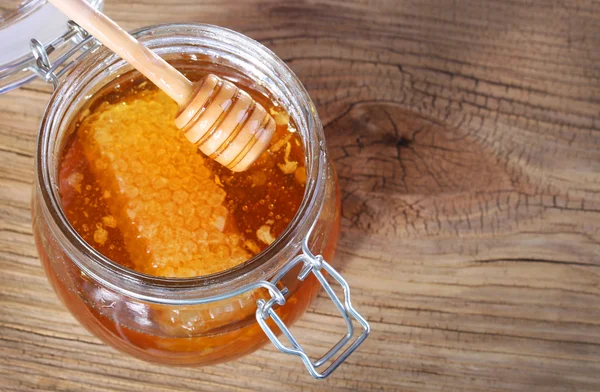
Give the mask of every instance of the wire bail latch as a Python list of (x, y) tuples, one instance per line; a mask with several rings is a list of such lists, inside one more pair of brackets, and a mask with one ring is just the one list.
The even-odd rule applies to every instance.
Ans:
[[(317, 360), (312, 361), (273, 308), (275, 304), (281, 306), (285, 305), (285, 296), (288, 291), (285, 287), (277, 293), (269, 290), (271, 298), (267, 301), (261, 299), (257, 301), (256, 317), (259, 324), (272, 343), (282, 352), (300, 357), (311, 375), (317, 379), (322, 379), (328, 376), (366, 339), (370, 332), (370, 327), (367, 321), (353, 308), (350, 298), (350, 289), (344, 278), (319, 255), (315, 256), (310, 252), (306, 240), (302, 246), (302, 253), (293, 260), (270, 281), (275, 287), (285, 274), (298, 264), (304, 264), (297, 278), (302, 281), (308, 277), (310, 273), (314, 274), (340, 313), (346, 324), (347, 332), (330, 350)], [(320, 372), (319, 369), (349, 343), (354, 336), (354, 329), (353, 320), (357, 321), (362, 326), (363, 331), (353, 343), (348, 347), (327, 367)], [(323, 271), (330, 275), (342, 287), (344, 297), (342, 303), (325, 277)], [(267, 323), (268, 318), (272, 318), (278, 328), (287, 339), (290, 344), (289, 346), (284, 345)]]

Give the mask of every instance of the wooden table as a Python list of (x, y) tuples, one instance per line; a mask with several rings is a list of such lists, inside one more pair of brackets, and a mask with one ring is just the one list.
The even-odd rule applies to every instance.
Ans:
[[(170, 22), (207, 22), (237, 29), (270, 47), (299, 75), (316, 103), (327, 134), (328, 146), (338, 168), (343, 196), (343, 231), (338, 250), (342, 273), (351, 284), (354, 303), (372, 324), (372, 336), (330, 379), (314, 382), (298, 359), (283, 355), (270, 346), (235, 362), (199, 369), (161, 367), (129, 358), (104, 345), (78, 325), (55, 297), (38, 262), (32, 236), (29, 205), (37, 129), (50, 89), (39, 82), (0, 97), (0, 390), (121, 391), (256, 390), (288, 391), (297, 390), (600, 390), (600, 3), (592, 1), (442, 1), (164, 1), (107, 1), (106, 13), (127, 28)], [(338, 320), (323, 294), (293, 330), (311, 351), (321, 350), (339, 336)]]

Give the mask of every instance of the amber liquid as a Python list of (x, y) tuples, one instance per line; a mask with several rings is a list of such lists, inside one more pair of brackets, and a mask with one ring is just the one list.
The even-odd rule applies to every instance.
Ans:
[[(143, 273), (176, 277), (187, 277), (217, 272), (234, 266), (263, 250), (283, 232), (294, 216), (303, 198), (306, 177), (302, 143), (288, 114), (266, 96), (246, 85), (240, 86), (276, 118), (277, 127), (269, 148), (247, 171), (236, 173), (205, 157), (173, 125), (178, 108), (174, 102), (150, 83), (126, 77), (115, 92), (113, 83), (84, 109), (63, 151), (59, 174), (59, 187), (65, 213), (74, 229), (94, 248), (112, 260)], [(199, 209), (207, 207), (203, 201), (216, 195), (217, 202), (225, 196), (216, 213), (226, 217), (222, 235), (208, 223), (202, 228), (203, 220), (211, 218), (209, 213), (199, 213)], [(159, 248), (163, 252), (161, 265), (153, 259), (153, 250)], [(215, 257), (200, 261), (197, 256), (211, 252)], [(134, 202), (138, 209), (131, 214)], [(216, 211), (211, 203), (208, 211)], [(147, 254), (148, 258), (140, 258), (139, 254)], [(146, 243), (137, 240), (141, 235)], [(141, 259), (132, 261), (132, 256)]]
[[(40, 219), (36, 208), (34, 212), (34, 224), (38, 251), (48, 276), (60, 298), (82, 325), (107, 343), (124, 352), (144, 360), (175, 365), (195, 365), (222, 362), (250, 353), (265, 344), (269, 340), (254, 319), (256, 297), (265, 297), (265, 292), (258, 291), (242, 298), (230, 299), (235, 309), (215, 319), (213, 305), (190, 307), (143, 305), (146, 321), (152, 323), (159, 332), (150, 332), (132, 322), (138, 315), (119, 314), (115, 309), (101, 306), (93, 301), (107, 291), (82, 274), (73, 263), (54, 264), (52, 258), (68, 259), (65, 254), (50, 256), (48, 249), (60, 249), (48, 228)], [(303, 152), (299, 137), (293, 130), (294, 124), (279, 120), (271, 150), (246, 172), (234, 173), (210, 161), (206, 162), (214, 181), (226, 192), (225, 203), (231, 219), (226, 229), (240, 237), (240, 242), (250, 256), (268, 246), (259, 237), (257, 230), (266, 225), (270, 226), (270, 236), (277, 237), (283, 231), (295, 214), (302, 199), (305, 181)], [(108, 196), (86, 156), (84, 145), (86, 126), (84, 117), (91, 115), (105, 103), (130, 102), (138, 97), (156, 92), (152, 86), (140, 79), (126, 77), (108, 86), (82, 110), (81, 119), (72, 126), (73, 133), (65, 142), (59, 176), (59, 184), (64, 210), (70, 222), (85, 241), (109, 258), (129, 268), (139, 267), (133, 263), (121, 227), (127, 227), (131, 222), (119, 220), (110, 205), (112, 196)], [(314, 276), (310, 276), (303, 282), (297, 281), (295, 273), (290, 273), (290, 279), (284, 283), (290, 292), (286, 305), (276, 310), (284, 322), (290, 325), (305, 311), (320, 287)], [(277, 108), (268, 95), (242, 76), (228, 71), (218, 72), (210, 71), (235, 82), (268, 110)], [(335, 221), (328, 225), (328, 233), (322, 233), (327, 240), (322, 253), (326, 259), (332, 260), (339, 231), (339, 194), (337, 192)], [(130, 298), (120, 297), (115, 308), (129, 309)], [(190, 80), (198, 79), (203, 75), (190, 73)], [(298, 162), (297, 167), (290, 167), (288, 162)], [(251, 241), (258, 247), (248, 246), (247, 240)], [(274, 111), (285, 119), (285, 113)]]

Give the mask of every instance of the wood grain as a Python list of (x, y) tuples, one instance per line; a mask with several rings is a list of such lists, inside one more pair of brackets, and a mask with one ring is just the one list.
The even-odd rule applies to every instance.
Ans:
[[(48, 96), (48, 88), (38, 82), (0, 98), (0, 390), (54, 390), (58, 391), (319, 390), (541, 390), (600, 391), (600, 50), (600, 3), (596, 1), (461, 1), (338, 0), (248, 1), (151, 0), (124, 2), (107, 0), (106, 13), (127, 28), (170, 22), (206, 22), (236, 29), (264, 43), (288, 63), (304, 83), (316, 103), (339, 174), (343, 196), (343, 230), (338, 252), (342, 273), (352, 286), (354, 304), (371, 322), (373, 335), (331, 378), (321, 382), (312, 381), (299, 361), (268, 347), (238, 361), (203, 369), (173, 368), (151, 365), (120, 355), (83, 330), (55, 298), (39, 264), (32, 239), (29, 206), (36, 132)], [(340, 333), (334, 311), (322, 295), (293, 330), (312, 353), (324, 350)]]

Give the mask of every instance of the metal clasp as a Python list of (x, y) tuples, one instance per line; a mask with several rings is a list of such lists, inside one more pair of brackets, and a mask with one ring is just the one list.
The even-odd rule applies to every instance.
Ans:
[[(38, 39), (31, 39), (30, 44), (30, 48), (36, 62), (29, 68), (36, 74), (47, 82), (52, 82), (54, 90), (58, 86), (59, 78), (70, 66), (66, 66), (59, 72), (57, 72), (58, 67), (65, 63), (65, 61), (74, 55), (77, 51), (85, 49), (90, 37), (88, 32), (72, 21), (67, 21), (68, 31), (63, 35), (45, 47)], [(53, 64), (48, 55), (53, 53), (58, 48), (73, 38), (79, 41), (76, 45), (58, 58)]]
[[(272, 307), (277, 304), (282, 307), (285, 303), (285, 296), (287, 288), (282, 289), (279, 293), (274, 293), (270, 290), (271, 299), (267, 301), (261, 300), (257, 301), (256, 317), (259, 324), (272, 343), (282, 352), (300, 357), (311, 375), (317, 379), (322, 379), (327, 377), (367, 338), (370, 332), (370, 327), (368, 323), (352, 306), (350, 296), (350, 288), (344, 278), (319, 255), (313, 255), (308, 247), (307, 241), (303, 241), (302, 249), (303, 253), (291, 261), (279, 274), (269, 281), (275, 286), (287, 272), (300, 263), (304, 264), (298, 276), (299, 280), (303, 281), (309, 274), (313, 273), (333, 302), (346, 323), (347, 333), (330, 350), (317, 360), (311, 360), (302, 347)], [(354, 337), (354, 329), (353, 320), (357, 321), (363, 328), (362, 334), (327, 367), (321, 373), (317, 370), (333, 358)], [(323, 270), (340, 284), (344, 293), (344, 299), (342, 303), (323, 274)], [(267, 323), (268, 318), (272, 319), (291, 345), (290, 347), (284, 345)]]
[(52, 69), (52, 65), (47, 52), (41, 42), (36, 39), (31, 39), (30, 44), (30, 48), (33, 54), (36, 61), (35, 66), (36, 67), (32, 67), (33, 71), (47, 82), (52, 82), (54, 90), (58, 85), (58, 77), (53, 73)]

